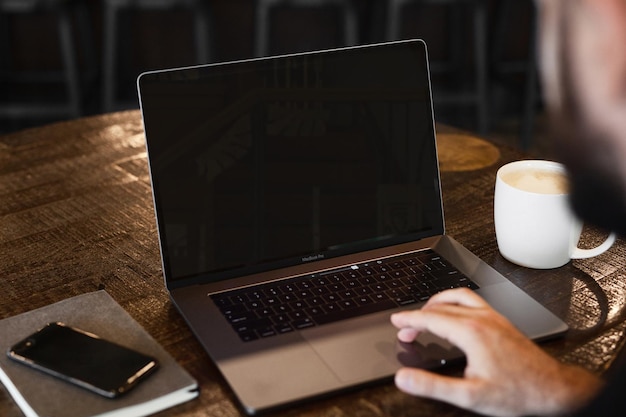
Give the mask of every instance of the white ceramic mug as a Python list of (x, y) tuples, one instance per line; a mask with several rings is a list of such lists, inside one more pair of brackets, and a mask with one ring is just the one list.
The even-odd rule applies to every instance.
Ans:
[(615, 240), (615, 234), (611, 233), (601, 245), (593, 249), (582, 249), (577, 247), (583, 225), (570, 208), (569, 202), (566, 170), (562, 164), (544, 160), (521, 160), (504, 165), (497, 171), (494, 201), (494, 219), (498, 246), (503, 258), (522, 266), (540, 269), (556, 268), (564, 265), (572, 259), (588, 258), (599, 255), (611, 247)]

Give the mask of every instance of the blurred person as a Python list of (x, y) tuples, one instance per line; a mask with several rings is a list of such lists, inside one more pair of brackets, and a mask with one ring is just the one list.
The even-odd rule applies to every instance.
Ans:
[[(545, 101), (553, 129), (558, 156), (566, 166), (570, 175), (573, 208), (584, 220), (622, 234), (626, 234), (626, 0), (536, 0), (540, 25), (540, 67)], [(397, 372), (395, 382), (399, 389), (411, 394), (444, 401), (482, 414), (498, 416), (515, 416), (530, 415), (553, 416), (576, 412), (586, 416), (626, 416), (626, 376), (626, 368), (620, 369), (605, 382), (597, 376), (581, 368), (559, 362), (523, 335), (507, 320), (489, 306), (475, 293), (467, 289), (448, 290), (432, 297), (422, 309), (394, 314), (390, 320), (399, 329), (398, 339), (410, 343), (420, 331), (429, 331), (446, 339), (465, 352), (467, 364), (461, 379), (418, 369), (404, 368)]]

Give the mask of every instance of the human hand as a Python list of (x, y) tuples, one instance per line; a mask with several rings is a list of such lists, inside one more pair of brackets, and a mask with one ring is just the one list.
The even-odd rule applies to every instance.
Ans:
[(398, 388), (410, 394), (443, 401), (484, 414), (501, 416), (540, 415), (554, 415), (573, 410), (581, 406), (595, 394), (601, 386), (600, 379), (580, 368), (563, 364), (551, 357), (521, 333), (504, 317), (494, 310), (473, 291), (463, 288), (446, 291), (433, 296), (422, 309), (392, 314), (391, 321), (399, 329), (398, 337), (401, 342), (412, 342), (420, 332), (428, 331), (454, 344), (466, 354), (467, 364), (462, 378), (449, 377), (421, 369), (403, 368), (397, 372), (395, 381)]

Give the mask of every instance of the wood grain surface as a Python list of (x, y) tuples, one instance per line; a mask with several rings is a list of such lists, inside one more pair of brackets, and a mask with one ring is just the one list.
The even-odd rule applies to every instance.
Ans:
[[(22, 131), (0, 137), (0, 318), (8, 317), (79, 294), (104, 288), (200, 382), (201, 393), (198, 399), (162, 412), (160, 416), (209, 416), (222, 417), (243, 415), (231, 391), (171, 303), (164, 288), (140, 114), (137, 110), (84, 118)], [(625, 258), (626, 246), (621, 239), (607, 253), (592, 259), (574, 261), (561, 268), (547, 271), (530, 270), (508, 263), (498, 254), (493, 223), (493, 198), (495, 171), (504, 163), (525, 156), (512, 148), (492, 143), (443, 126), (438, 126), (447, 232), (545, 305), (573, 327), (565, 337), (541, 344), (546, 350), (563, 361), (579, 364), (597, 373), (604, 373), (616, 358), (624, 341), (624, 304), (626, 300)], [(397, 391), (391, 382), (355, 390), (269, 414), (273, 416), (395, 416), (470, 416), (474, 414), (438, 402), (411, 397)], [(15, 417), (23, 415), (4, 387), (0, 387), (0, 417)], [(590, 228), (584, 233), (583, 244), (592, 245), (604, 236), (604, 232)], [(451, 374), (462, 374), (462, 367), (445, 370)]]

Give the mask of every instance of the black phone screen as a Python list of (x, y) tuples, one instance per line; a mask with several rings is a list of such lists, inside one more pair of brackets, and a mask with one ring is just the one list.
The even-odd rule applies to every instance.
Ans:
[(116, 397), (126, 392), (158, 366), (157, 361), (152, 357), (100, 338), (92, 334), (58, 323), (51, 323), (15, 345), (8, 352), (8, 356), (14, 360), (60, 378), (107, 397)]

